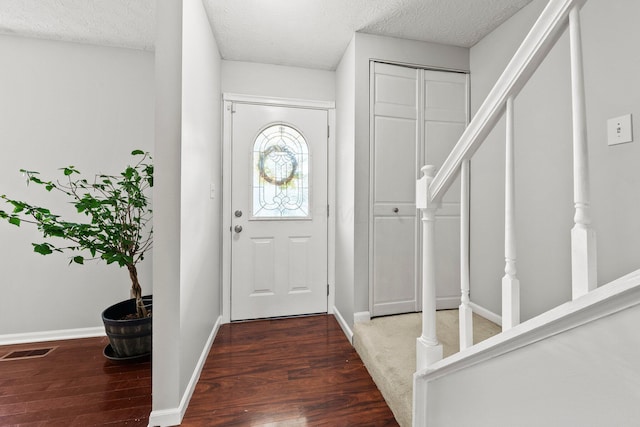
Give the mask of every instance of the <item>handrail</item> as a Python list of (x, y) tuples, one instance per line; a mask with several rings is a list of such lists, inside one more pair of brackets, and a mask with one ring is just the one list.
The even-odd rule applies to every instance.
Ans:
[[(595, 231), (590, 224), (590, 211), (588, 163), (588, 151), (586, 133), (579, 11), (587, 0), (550, 0), (547, 5), (451, 152), (436, 175), (434, 165), (427, 165), (422, 168), (423, 175), (416, 183), (416, 208), (422, 212), (423, 257), (422, 266), (423, 320), (422, 335), (417, 339), (416, 358), (418, 371), (442, 359), (442, 347), (438, 341), (435, 326), (435, 312), (436, 288), (434, 256), (435, 250), (435, 228), (436, 212), (440, 205), (443, 197), (466, 163), (489, 134), (501, 116), (507, 115), (505, 171), (505, 273), (502, 282), (502, 321), (503, 333), (520, 323), (520, 284), (516, 274), (515, 205), (514, 133), (513, 129), (514, 99), (551, 50), (565, 29), (570, 27), (572, 93), (574, 165), (574, 185), (575, 225), (571, 232), (572, 260), (572, 286), (574, 299), (594, 289), (596, 273)], [(468, 289), (465, 283), (467, 273), (463, 267), (461, 273), (461, 299), (460, 336), (464, 338), (460, 348), (468, 347), (472, 328), (471, 311), (467, 302)], [(468, 190), (463, 186), (461, 192), (461, 198), (468, 197)]]
[(460, 170), (463, 161), (470, 159), (489, 134), (502, 115), (508, 98), (516, 96), (544, 59), (568, 25), (568, 18), (571, 10), (576, 7), (581, 8), (587, 0), (551, 0), (545, 8), (487, 97), (434, 178), (429, 188), (430, 201), (438, 203), (455, 180)]

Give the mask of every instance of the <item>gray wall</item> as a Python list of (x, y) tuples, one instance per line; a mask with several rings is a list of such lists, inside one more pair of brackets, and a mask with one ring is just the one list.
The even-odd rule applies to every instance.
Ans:
[[(221, 274), (222, 188), (221, 59), (203, 4), (201, 0), (185, 0), (183, 9), (182, 92), (181, 203), (181, 226), (180, 283), (181, 287), (180, 306), (180, 343), (181, 353), (180, 394), (184, 393), (215, 324), (221, 315)], [(214, 187), (214, 198), (210, 196), (210, 187)]]
[(355, 36), (351, 41), (341, 59), (336, 71), (336, 165), (335, 169), (336, 195), (335, 218), (336, 223), (335, 248), (335, 306), (337, 311), (349, 325), (353, 325), (354, 301), (354, 208), (355, 193), (354, 180), (355, 156), (355, 109), (356, 105), (355, 94)]
[[(516, 180), (517, 202), (518, 275), (521, 282), (522, 320), (530, 318), (570, 299), (570, 230), (573, 225), (573, 202), (570, 81), (568, 34), (564, 35), (515, 101)], [(640, 14), (640, 3), (633, 0), (590, 0), (582, 10), (583, 41), (594, 226), (598, 235), (598, 284), (604, 284), (638, 267), (636, 250), (640, 237), (640, 224), (636, 219), (640, 204), (640, 170), (637, 166), (640, 150), (638, 142), (610, 147), (606, 143), (606, 119), (629, 113), (640, 118), (640, 64), (635, 55), (640, 34), (637, 19)], [(502, 121), (472, 159), (471, 232), (471, 300), (496, 313), (500, 313), (500, 281), (504, 273), (504, 121)], [(471, 49), (472, 112), (476, 111), (546, 3), (546, 0), (535, 0)]]
[[(60, 178), (58, 168), (73, 164), (89, 178), (95, 173), (119, 173), (131, 160), (130, 152), (136, 148), (153, 151), (154, 53), (133, 50), (8, 36), (0, 36), (0, 148), (0, 194), (44, 204), (55, 212), (75, 215), (67, 201), (34, 186), (27, 187), (19, 168), (36, 170), (51, 178)], [(18, 228), (3, 222), (0, 226), (0, 337), (12, 333), (14, 339), (23, 335), (28, 340), (47, 334), (56, 335), (61, 330), (103, 327), (99, 314), (108, 306), (129, 297), (130, 281), (126, 270), (96, 262), (83, 265), (68, 265), (69, 255), (55, 254), (44, 257), (34, 252), (30, 242), (42, 242), (40, 234), (26, 223)], [(139, 269), (140, 278), (144, 293), (152, 293), (151, 254)], [(0, 210), (9, 208), (0, 202)]]
[(295, 67), (247, 62), (222, 60), (222, 92), (227, 93), (243, 94), (257, 96), (327, 101), (335, 101), (335, 72)]
[(507, 426), (532, 427), (542, 426), (555, 427), (578, 426), (590, 427), (603, 426), (631, 427), (637, 425), (640, 409), (637, 403), (640, 399), (640, 372), (637, 368), (637, 361), (640, 356), (640, 336), (628, 325), (636, 323), (640, 312), (640, 307), (636, 306), (475, 365), (434, 380), (427, 385), (428, 402), (427, 411), (428, 425), (445, 427), (470, 426), (480, 427)]
[[(157, 285), (154, 300), (153, 398), (150, 425), (176, 425), (184, 413), (198, 365), (221, 313), (220, 244), (221, 222), (221, 106), (220, 90), (221, 60), (202, 2), (198, 0), (185, 0), (176, 2), (157, 2), (156, 15), (159, 27), (156, 49), (156, 210), (154, 219), (157, 231), (154, 264), (154, 280)], [(210, 198), (211, 184), (216, 190), (217, 197)]]

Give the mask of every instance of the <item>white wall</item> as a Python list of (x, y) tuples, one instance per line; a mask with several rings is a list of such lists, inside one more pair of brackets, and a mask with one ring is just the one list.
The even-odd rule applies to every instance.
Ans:
[(180, 301), (181, 221), (181, 145), (182, 123), (182, 24), (183, 4), (182, 0), (170, 2), (156, 1), (155, 90), (155, 116), (154, 225), (155, 229), (153, 269), (154, 285), (153, 344), (152, 367), (152, 411), (148, 425), (165, 425), (165, 414), (176, 425), (180, 420), (179, 403), (181, 399), (180, 338), (181, 305)]
[[(157, 191), (162, 210), (155, 215), (162, 221), (156, 247), (156, 265), (154, 272), (158, 285), (154, 299), (153, 409), (149, 425), (175, 425), (181, 421), (207, 354), (221, 311), (220, 248), (221, 216), (221, 104), (220, 77), (221, 59), (201, 0), (184, 0), (176, 3), (158, 2), (156, 10), (159, 30), (156, 47), (157, 86), (156, 149), (159, 155)], [(210, 197), (211, 185), (214, 189), (214, 198)]]
[(294, 67), (256, 63), (222, 60), (222, 92), (258, 96), (326, 101), (335, 101), (335, 72)]
[(636, 306), (549, 338), (431, 381), (427, 386), (427, 426), (516, 426), (523, 427), (608, 426), (629, 427), (638, 425), (640, 392), (640, 370), (636, 369), (640, 353), (640, 338), (634, 326), (640, 314), (640, 307)]
[[(222, 142), (221, 119), (221, 58), (201, 0), (185, 0), (183, 16), (182, 98), (181, 239), (181, 279), (180, 316), (181, 379), (180, 394), (184, 393), (198, 361), (202, 354), (216, 322), (221, 314), (221, 235), (222, 211), (221, 182), (222, 178), (221, 159)], [(211, 199), (211, 187), (215, 193)]]
[(354, 180), (355, 158), (355, 68), (355, 36), (351, 41), (341, 59), (336, 71), (336, 168), (336, 205), (334, 210), (336, 227), (335, 246), (335, 305), (338, 312), (349, 325), (353, 325), (354, 302), (354, 213), (355, 191)]
[[(153, 111), (154, 61), (152, 53), (133, 50), (6, 36), (0, 36), (0, 147), (0, 193), (29, 201), (45, 203), (55, 211), (73, 213), (66, 200), (57, 198), (36, 186), (26, 187), (24, 177), (17, 171), (21, 168), (37, 170), (50, 177), (58, 177), (58, 168), (73, 164), (90, 178), (96, 173), (119, 173), (131, 161), (130, 151), (137, 148), (153, 151)], [(59, 330), (101, 327), (100, 313), (108, 306), (129, 297), (130, 280), (125, 269), (95, 263), (68, 266), (68, 255), (55, 254), (44, 257), (33, 252), (31, 242), (42, 242), (40, 235), (26, 223), (20, 229), (3, 222), (0, 226), (0, 343), (1, 335), (30, 333), (31, 340), (48, 331), (54, 337)], [(152, 294), (151, 259), (151, 254), (138, 271), (144, 293)]]
[[(357, 33), (355, 37), (355, 103), (355, 175), (354, 238), (355, 243), (354, 254), (355, 269), (354, 274), (354, 312), (369, 311), (369, 175), (370, 161), (369, 157), (370, 145), (369, 110), (369, 72), (370, 61), (375, 59), (417, 65), (424, 67), (467, 71), (469, 67), (469, 49), (451, 46)], [(352, 325), (354, 319), (345, 319)]]
[[(568, 37), (566, 33), (515, 101), (518, 273), (521, 283), (522, 319), (527, 319), (570, 299), (570, 232), (573, 222), (573, 204), (570, 83)], [(640, 34), (636, 19), (640, 14), (640, 3), (632, 0), (620, 0), (613, 4), (604, 0), (589, 0), (582, 11), (583, 42), (594, 225), (598, 236), (598, 283), (604, 284), (638, 267), (636, 249), (640, 240), (640, 224), (636, 219), (640, 204), (640, 170), (637, 166), (640, 150), (639, 142), (611, 147), (606, 146), (606, 119), (628, 113), (640, 118), (640, 99), (637, 95), (640, 84), (640, 64), (632, 53), (636, 50)], [(501, 122), (472, 160), (471, 243), (471, 292), (473, 301), (496, 313), (500, 313), (500, 282), (504, 267), (503, 241), (504, 177), (504, 122)], [(546, 3), (546, 0), (536, 0), (513, 17), (471, 49), (471, 66), (472, 108), (475, 112)]]

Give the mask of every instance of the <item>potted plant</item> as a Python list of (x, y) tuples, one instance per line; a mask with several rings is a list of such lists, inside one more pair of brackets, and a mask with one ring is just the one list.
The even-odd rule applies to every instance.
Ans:
[(49, 209), (1, 195), (0, 197), (14, 207), (10, 212), (0, 210), (0, 218), (16, 226), (26, 223), (34, 224), (47, 241), (32, 244), (35, 252), (46, 256), (55, 252), (71, 252), (70, 263), (82, 264), (90, 260), (100, 260), (127, 268), (131, 282), (131, 299), (107, 308), (102, 315), (110, 345), (105, 350), (105, 355), (117, 359), (131, 358), (150, 353), (151, 349), (151, 297), (143, 297), (136, 265), (143, 260), (153, 241), (152, 214), (148, 193), (153, 185), (153, 167), (151, 155), (138, 149), (131, 153), (137, 160), (133, 166), (128, 166), (118, 175), (97, 174), (91, 181), (81, 177), (80, 172), (73, 166), (60, 168), (64, 180), (43, 180), (36, 171), (20, 170), (27, 176), (27, 184), (37, 184), (49, 192), (57, 192), (68, 198), (79, 214), (78, 220), (86, 216), (87, 221), (66, 220)]

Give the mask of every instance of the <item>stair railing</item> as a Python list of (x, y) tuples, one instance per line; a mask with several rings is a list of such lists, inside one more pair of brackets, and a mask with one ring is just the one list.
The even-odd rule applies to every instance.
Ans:
[(575, 224), (571, 233), (572, 255), (572, 290), (574, 299), (596, 288), (595, 233), (591, 225), (585, 100), (579, 11), (587, 0), (551, 0), (538, 19), (438, 172), (433, 164), (422, 167), (423, 175), (416, 184), (416, 206), (422, 211), (423, 233), (423, 269), (422, 277), (423, 295), (422, 334), (417, 340), (417, 369), (421, 370), (442, 359), (442, 349), (436, 334), (435, 217), (443, 197), (458, 175), (462, 173), (461, 210), (461, 273), (460, 350), (473, 345), (472, 324), (472, 311), (469, 298), (468, 229), (468, 212), (469, 190), (468, 184), (469, 161), (502, 116), (506, 115), (505, 220), (505, 274), (502, 280), (502, 322), (503, 332), (520, 323), (520, 288), (516, 266), (514, 130), (514, 99), (550, 51), (568, 25), (570, 34), (573, 126)]

